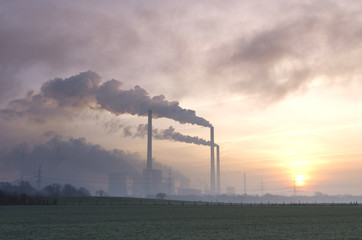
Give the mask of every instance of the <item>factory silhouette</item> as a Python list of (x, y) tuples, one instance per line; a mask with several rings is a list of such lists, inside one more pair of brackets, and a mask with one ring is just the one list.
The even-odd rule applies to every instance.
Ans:
[[(147, 152), (146, 167), (143, 171), (142, 176), (130, 176), (125, 173), (113, 173), (109, 174), (108, 196), (136, 196), (141, 197), (154, 196), (159, 193), (164, 193), (168, 195), (202, 195), (202, 190), (190, 188), (187, 186), (180, 187), (177, 189), (175, 188), (175, 184), (173, 179), (171, 169), (165, 174), (161, 170), (153, 168), (152, 141), (153, 136), (152, 125), (152, 110), (148, 110), (147, 139)], [(210, 139), (211, 140), (201, 145), (210, 145), (210, 187), (207, 193), (210, 194), (220, 194), (221, 190), (220, 183), (220, 149), (219, 145), (215, 144), (214, 137), (214, 127), (210, 125)], [(215, 172), (215, 147), (216, 149), (216, 175)]]

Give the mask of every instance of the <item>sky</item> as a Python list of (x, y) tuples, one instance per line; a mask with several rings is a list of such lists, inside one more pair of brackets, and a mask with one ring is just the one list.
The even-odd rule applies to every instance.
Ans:
[(145, 164), (146, 154), (145, 128), (147, 111), (151, 107), (154, 112), (154, 129), (153, 156), (159, 168), (170, 169), (180, 178), (189, 179), (190, 187), (206, 190), (210, 186), (210, 149), (207, 145), (211, 126), (215, 127), (215, 142), (220, 146), (221, 168), (221, 190), (225, 193), (227, 186), (235, 187), (236, 193), (244, 193), (244, 173), (246, 177), (247, 194), (265, 193), (291, 195), (295, 184), (298, 194), (312, 195), (318, 192), (329, 194), (362, 194), (362, 151), (361, 147), (362, 119), (362, 71), (360, 64), (362, 57), (362, 2), (355, 0), (288, 1), (280, 0), (175, 1), (171, 0), (133, 1), (92, 1), (0, 0), (0, 132), (0, 181), (12, 181), (20, 178), (22, 171), (25, 179), (33, 179), (41, 163), (43, 177), (49, 181), (70, 181), (96, 189), (105, 188), (108, 174), (113, 171), (140, 174)]

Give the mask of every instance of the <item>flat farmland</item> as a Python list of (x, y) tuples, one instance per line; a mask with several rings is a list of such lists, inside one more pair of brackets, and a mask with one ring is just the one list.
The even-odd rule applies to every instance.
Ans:
[(262, 206), (241, 206), (171, 205), (116, 205), (75, 204), (69, 205), (8, 206), (0, 206), (0, 239), (14, 240), (21, 239), (101, 239), (213, 239), (360, 239), (362, 235), (362, 207), (358, 206)]

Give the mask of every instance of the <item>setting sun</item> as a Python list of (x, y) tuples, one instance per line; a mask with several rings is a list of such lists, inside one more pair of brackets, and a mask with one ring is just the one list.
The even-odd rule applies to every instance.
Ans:
[(306, 185), (306, 181), (305, 183), (306, 178), (302, 175), (297, 175), (295, 179), (295, 185), (298, 186), (302, 186)]

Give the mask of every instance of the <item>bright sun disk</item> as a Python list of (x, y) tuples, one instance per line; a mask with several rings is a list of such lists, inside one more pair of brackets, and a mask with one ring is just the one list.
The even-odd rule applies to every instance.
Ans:
[(296, 186), (304, 186), (306, 184), (305, 181), (306, 180), (304, 176), (302, 175), (297, 175), (295, 179), (295, 182)]

